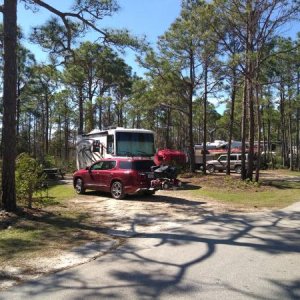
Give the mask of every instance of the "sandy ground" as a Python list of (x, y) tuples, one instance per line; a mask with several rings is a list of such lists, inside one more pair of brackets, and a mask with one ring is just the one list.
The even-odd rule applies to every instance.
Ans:
[(107, 235), (111, 236), (111, 240), (99, 241), (92, 242), (66, 251), (51, 251), (42, 257), (31, 257), (25, 260), (20, 260), (19, 266), (4, 265), (0, 271), (0, 289), (5, 289), (11, 286), (26, 280), (34, 279), (45, 274), (54, 272), (85, 263), (100, 256), (117, 247), (127, 239), (141, 231), (146, 232), (156, 232), (168, 229), (176, 228), (197, 219), (200, 214), (210, 214), (213, 212), (222, 211), (227, 208), (213, 201), (207, 202), (200, 198), (196, 199), (187, 195), (186, 190), (169, 190), (167, 191), (158, 191), (156, 195), (152, 196), (132, 196), (128, 197), (123, 200), (116, 200), (104, 194), (97, 194), (92, 192), (85, 195), (80, 195), (68, 202), (68, 207), (88, 212), (90, 216), (88, 221), (89, 225), (98, 226), (100, 230), (104, 228)]

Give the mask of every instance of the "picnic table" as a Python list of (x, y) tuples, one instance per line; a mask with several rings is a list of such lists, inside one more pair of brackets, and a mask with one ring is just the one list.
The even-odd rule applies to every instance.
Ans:
[(64, 177), (65, 173), (59, 168), (45, 168), (47, 169), (43, 169), (43, 173), (46, 174), (47, 178), (50, 179), (56, 179), (57, 177), (61, 177), (59, 178), (64, 179)]

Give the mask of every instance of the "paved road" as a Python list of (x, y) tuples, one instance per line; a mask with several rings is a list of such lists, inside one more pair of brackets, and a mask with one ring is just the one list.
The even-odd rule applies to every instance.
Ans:
[(116, 236), (131, 236), (122, 246), (110, 253), (88, 263), (17, 286), (0, 294), (0, 299), (161, 299), (300, 299), (300, 202), (284, 210), (270, 213), (234, 214), (225, 214), (215, 215), (211, 213), (201, 215), (198, 220), (186, 220), (185, 224), (173, 224), (173, 229), (163, 230), (142, 230), (140, 226), (137, 233), (134, 222), (130, 231), (126, 232), (117, 230), (113, 232)]

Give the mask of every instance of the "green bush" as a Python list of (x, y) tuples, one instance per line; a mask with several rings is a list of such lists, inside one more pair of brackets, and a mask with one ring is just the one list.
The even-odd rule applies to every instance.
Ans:
[(74, 172), (76, 169), (75, 160), (67, 161), (61, 158), (49, 155), (47, 155), (38, 160), (43, 167), (46, 168), (59, 168), (64, 172)]
[(56, 164), (55, 157), (50, 155), (45, 155), (47, 156), (44, 156), (41, 162), (41, 163), (44, 167), (45, 168), (51, 168), (56, 166)]
[(27, 205), (30, 209), (32, 206), (33, 194), (38, 191), (41, 187), (44, 180), (45, 179), (42, 172), (43, 171), (42, 166), (38, 164), (38, 162), (27, 153), (22, 153), (17, 157), (16, 162), (16, 182), (17, 200), (25, 200), (27, 203)]

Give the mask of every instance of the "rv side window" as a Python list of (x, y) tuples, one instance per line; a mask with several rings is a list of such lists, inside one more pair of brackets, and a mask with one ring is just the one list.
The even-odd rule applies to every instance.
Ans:
[(114, 150), (114, 136), (112, 135), (108, 135), (107, 138), (107, 153), (109, 154), (113, 154)]

